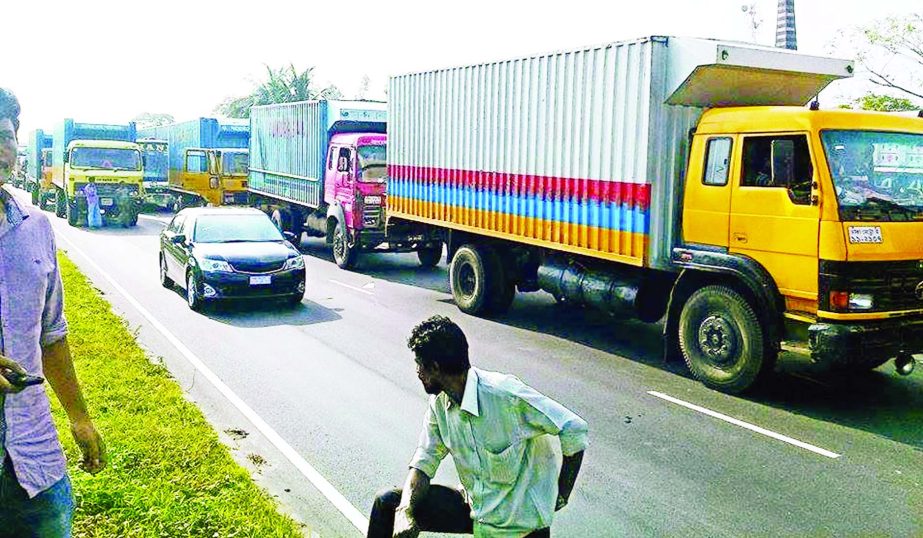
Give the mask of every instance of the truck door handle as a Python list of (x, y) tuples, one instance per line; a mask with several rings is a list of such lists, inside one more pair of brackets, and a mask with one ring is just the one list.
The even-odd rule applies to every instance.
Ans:
[(748, 239), (746, 234), (744, 233), (739, 232), (735, 232), (734, 231), (733, 236), (736, 242), (743, 243), (747, 243)]

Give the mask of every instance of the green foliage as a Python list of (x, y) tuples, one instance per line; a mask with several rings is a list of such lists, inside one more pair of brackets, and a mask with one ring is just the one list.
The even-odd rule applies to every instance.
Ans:
[(141, 114), (130, 120), (136, 122), (139, 129), (169, 125), (174, 123), (175, 121), (173, 116), (169, 114), (159, 113), (150, 113), (146, 112)]
[(59, 256), (67, 297), (66, 312), (70, 329), (69, 339), (77, 371), (90, 411), (107, 444), (110, 465), (95, 477), (77, 469), (80, 453), (69, 433), (67, 417), (52, 396), (56, 424), (67, 455), (77, 503), (74, 534), (75, 538), (98, 538), (119, 536), (156, 537), (294, 537), (303, 535), (296, 522), (278, 512), (274, 501), (252, 481), (247, 472), (233, 461), (229, 452), (197, 408), (187, 400), (166, 369), (150, 361), (123, 322), (64, 255)]
[(314, 88), (312, 76), (313, 66), (300, 72), (291, 63), (289, 66), (275, 69), (267, 65), (267, 80), (256, 85), (250, 95), (234, 98), (230, 98), (217, 107), (216, 111), (228, 117), (235, 118), (248, 118), (250, 113), (250, 107), (262, 105), (318, 99), (342, 99), (342, 93), (333, 85), (318, 90)]
[(923, 30), (923, 13), (912, 13), (907, 15), (882, 19), (844, 33), (840, 37), (841, 43), (857, 47), (857, 59), (869, 76), (869, 80), (877, 85), (895, 90), (914, 98), (923, 99)]
[(921, 107), (909, 99), (900, 97), (896, 97), (869, 92), (864, 96), (853, 100), (848, 104), (840, 105), (839, 108), (848, 109), (856, 109), (872, 111), (889, 112), (912, 111), (919, 110)]

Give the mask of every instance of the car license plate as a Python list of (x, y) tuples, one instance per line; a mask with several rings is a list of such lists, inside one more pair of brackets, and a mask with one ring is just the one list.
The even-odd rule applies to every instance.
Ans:
[(100, 201), (100, 205), (105, 206), (109, 206), (113, 205), (113, 199), (111, 198), (101, 198)]
[(250, 285), (266, 285), (271, 284), (271, 275), (267, 275), (263, 276), (250, 276)]

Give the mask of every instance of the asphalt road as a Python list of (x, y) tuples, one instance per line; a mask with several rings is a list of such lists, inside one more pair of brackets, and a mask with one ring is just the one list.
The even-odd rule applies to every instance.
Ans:
[[(555, 520), (556, 537), (636, 536), (923, 536), (923, 368), (905, 379), (896, 375), (891, 364), (850, 380), (816, 377), (795, 361), (782, 361), (782, 371), (768, 387), (748, 397), (732, 397), (709, 390), (690, 378), (681, 364), (663, 364), (660, 326), (614, 320), (591, 311), (560, 308), (545, 294), (519, 294), (509, 314), (490, 320), (466, 316), (456, 309), (447, 288), (445, 264), (431, 270), (419, 268), (414, 255), (368, 255), (354, 273), (338, 270), (321, 241), (308, 239), (303, 247), (308, 272), (306, 299), (295, 309), (269, 302), (232, 304), (198, 315), (187, 308), (179, 291), (161, 288), (157, 272), (158, 235), (169, 215), (143, 217), (136, 229), (75, 230), (49, 213), (63, 248), (133, 327), (156, 361), (162, 359), (244, 464), (289, 512), (320, 536), (359, 536), (356, 528), (251, 421), (176, 348), (177, 340), (355, 508), (367, 515), (376, 491), (402, 482), (419, 433), (426, 400), (404, 341), (414, 324), (437, 312), (454, 318), (467, 333), (475, 366), (511, 373), (585, 417), (591, 428), (591, 443), (571, 503)], [(453, 467), (445, 463), (436, 481), (455, 483)], [(744, 427), (744, 422), (792, 439), (795, 444)], [(672, 398), (730, 418), (730, 422), (677, 403)], [(834, 457), (797, 445), (797, 441), (833, 453)]]

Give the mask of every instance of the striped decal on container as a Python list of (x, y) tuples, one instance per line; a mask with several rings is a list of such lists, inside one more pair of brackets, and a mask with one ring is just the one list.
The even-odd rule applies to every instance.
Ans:
[(613, 254), (640, 262), (644, 256), (649, 230), (650, 184), (451, 169), (398, 165), (389, 165), (388, 205), (390, 214), (416, 218), (485, 232), (489, 235), (520, 238), (534, 244), (589, 254)]

